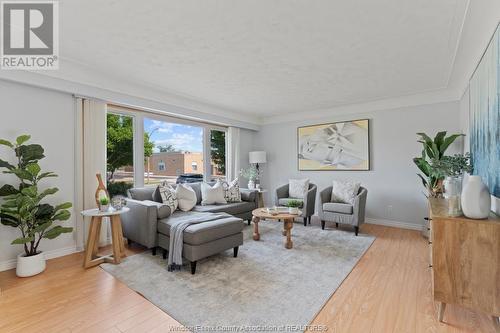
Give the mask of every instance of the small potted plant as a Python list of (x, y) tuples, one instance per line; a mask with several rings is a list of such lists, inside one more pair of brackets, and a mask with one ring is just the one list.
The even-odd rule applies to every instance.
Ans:
[(110, 202), (108, 198), (109, 197), (101, 197), (99, 200), (99, 210), (102, 212), (107, 212), (109, 210), (110, 206)]
[(437, 178), (444, 178), (443, 185), (443, 196), (446, 200), (448, 205), (448, 216), (462, 216), (461, 197), (463, 176), (464, 172), (471, 173), (473, 169), (470, 159), (470, 154), (466, 153), (465, 155), (460, 154), (456, 154), (452, 156), (444, 156), (440, 159), (431, 161), (431, 174)]
[(255, 189), (255, 180), (259, 178), (259, 171), (254, 165), (250, 165), (249, 167), (241, 169), (239, 174), (243, 177), (247, 179), (248, 179), (248, 189), (252, 189), (251, 190)]
[(302, 205), (302, 202), (298, 200), (289, 200), (286, 205), (288, 207), (289, 211), (290, 214), (297, 215), (299, 214), (299, 209)]
[(16, 176), (18, 180), (14, 185), (4, 184), (0, 189), (0, 196), (3, 200), (0, 206), (0, 220), (1, 224), (15, 228), (19, 230), (21, 237), (13, 240), (10, 244), (23, 246), (24, 252), (18, 255), (17, 260), (16, 274), (20, 277), (26, 277), (35, 275), (44, 271), (46, 266), (44, 253), (38, 249), (42, 239), (53, 239), (64, 233), (71, 233), (74, 228), (54, 225), (55, 221), (67, 221), (71, 215), (69, 210), (73, 205), (69, 202), (53, 205), (46, 202), (47, 197), (57, 192), (58, 188), (40, 188), (39, 183), (50, 177), (58, 177), (52, 172), (41, 172), (39, 161), (44, 158), (44, 150), (39, 144), (26, 144), (30, 137), (29, 135), (22, 135), (17, 138), (15, 142), (0, 139), (0, 144), (11, 149), (14, 154), (12, 161), (16, 161), (13, 165), (9, 161), (0, 159), (0, 169), (7, 169), (2, 172)]

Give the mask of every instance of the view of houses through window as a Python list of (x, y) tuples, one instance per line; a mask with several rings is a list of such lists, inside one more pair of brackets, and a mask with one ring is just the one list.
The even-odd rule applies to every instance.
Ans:
[[(212, 180), (225, 177), (226, 157), (226, 133), (224, 129), (214, 128), (208, 125), (189, 122), (176, 122), (166, 118), (141, 117), (142, 121), (136, 123), (133, 115), (116, 113), (108, 113), (107, 118), (107, 178), (108, 190), (112, 196), (118, 194), (126, 195), (127, 189), (140, 183), (134, 177), (134, 134), (138, 126), (142, 126), (142, 131), (144, 135), (144, 177), (139, 185), (154, 186), (164, 181), (174, 184), (180, 182), (192, 182), (206, 180)], [(208, 151), (211, 155), (206, 166), (204, 162), (204, 151)]]

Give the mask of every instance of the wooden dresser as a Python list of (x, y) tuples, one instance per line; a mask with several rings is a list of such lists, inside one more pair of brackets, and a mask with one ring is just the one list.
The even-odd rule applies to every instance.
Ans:
[(436, 199), (432, 198), (429, 200), (430, 206), (430, 232), (429, 236), (430, 258), (434, 300), (439, 302), (438, 318), (441, 322), (447, 303), (457, 304), (476, 311), (491, 315), (498, 329), (500, 312), (500, 218), (492, 213), (489, 219), (481, 220), (475, 220), (464, 217), (446, 217), (447, 208), (444, 199)]

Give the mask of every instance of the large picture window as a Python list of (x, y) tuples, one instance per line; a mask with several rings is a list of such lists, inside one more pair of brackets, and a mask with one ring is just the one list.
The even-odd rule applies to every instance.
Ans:
[(166, 181), (171, 184), (181, 182), (208, 181), (225, 178), (227, 161), (226, 151), (227, 139), (226, 127), (219, 126), (131, 109), (113, 105), (108, 105), (107, 124), (107, 144), (108, 190), (114, 194), (126, 195), (128, 189), (133, 186), (155, 186), (162, 182)]

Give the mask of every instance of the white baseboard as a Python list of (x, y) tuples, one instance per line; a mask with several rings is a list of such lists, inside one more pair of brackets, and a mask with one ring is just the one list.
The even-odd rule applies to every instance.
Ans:
[[(69, 247), (58, 249), (48, 251), (44, 251), (45, 257), (47, 259), (51, 259), (67, 255), (74, 253), (79, 252), (75, 245), (71, 247)], [(17, 259), (11, 259), (1, 262), (0, 263), (0, 271), (3, 271), (15, 268), (16, 266)]]
[(366, 218), (364, 223), (393, 227), (405, 229), (421, 231), (422, 229), (422, 225), (405, 222), (403, 222), (391, 220), (382, 219)]

